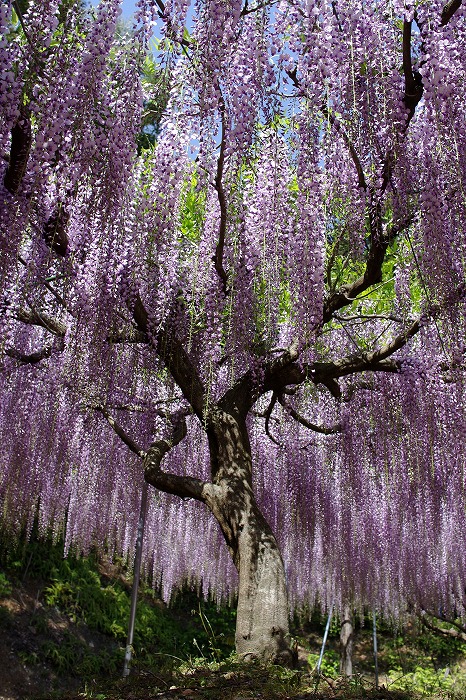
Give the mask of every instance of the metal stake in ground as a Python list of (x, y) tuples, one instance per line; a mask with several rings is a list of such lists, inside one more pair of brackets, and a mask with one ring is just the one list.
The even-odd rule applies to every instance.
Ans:
[(378, 668), (378, 663), (377, 642), (376, 619), (376, 613), (377, 612), (373, 611), (373, 648), (374, 658), (375, 680), (375, 686), (377, 690), (379, 685)]
[(318, 674), (320, 674), (320, 670), (323, 658), (325, 648), (328, 636), (331, 621), (333, 612), (333, 602), (330, 608), (328, 617), (324, 633), (322, 645), (320, 654), (316, 669)]
[(130, 671), (130, 663), (132, 655), (132, 648), (136, 613), (138, 589), (140, 576), (140, 572), (143, 540), (147, 507), (148, 489), (148, 483), (144, 481), (142, 493), (136, 545), (134, 568), (134, 575), (132, 588), (130, 614), (126, 647), (123, 671), (123, 677), (129, 676)]

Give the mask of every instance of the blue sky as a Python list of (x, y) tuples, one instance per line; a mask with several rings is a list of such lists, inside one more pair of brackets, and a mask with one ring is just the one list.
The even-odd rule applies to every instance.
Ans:
[(131, 17), (134, 12), (134, 11), (136, 0), (123, 0), (122, 5), (123, 17), (127, 18)]

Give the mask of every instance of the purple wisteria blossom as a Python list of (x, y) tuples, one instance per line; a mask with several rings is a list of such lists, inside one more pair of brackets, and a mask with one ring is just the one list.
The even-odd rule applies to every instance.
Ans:
[[(151, 484), (142, 568), (168, 601), (175, 586), (187, 581), (218, 601), (238, 598), (236, 649), (245, 659), (257, 656), (292, 663), (287, 617), (295, 605), (370, 607), (383, 615), (401, 617), (408, 608), (457, 612), (465, 609), (466, 559), (465, 263), (466, 179), (466, 11), (461, 1), (375, 2), (196, 0), (193, 7), (183, 0), (138, 0), (133, 31), (121, 31), (119, 0), (102, 0), (91, 13), (78, 0), (31, 2), (23, 16), (15, 1), (0, 6), (0, 491), (2, 526), (15, 537), (30, 532), (36, 520), (41, 534), (64, 538), (66, 552), (105, 548), (132, 561), (143, 480)], [(155, 143), (146, 149), (139, 138), (142, 125), (163, 93), (161, 116), (154, 125)], [(149, 65), (155, 87), (149, 95), (144, 73)]]

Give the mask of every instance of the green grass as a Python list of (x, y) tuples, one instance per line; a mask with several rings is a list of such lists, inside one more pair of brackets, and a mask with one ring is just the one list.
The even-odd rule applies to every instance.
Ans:
[(20, 598), (29, 585), (37, 592), (39, 605), (31, 613), (23, 628), (31, 642), (17, 652), (19, 659), (30, 669), (51, 669), (58, 679), (74, 678), (81, 683), (81, 694), (56, 694), (57, 698), (92, 697), (111, 700), (148, 699), (160, 692), (175, 700), (179, 689), (187, 691), (186, 697), (228, 700), (238, 697), (284, 700), (288, 698), (391, 698), (395, 700), (426, 697), (456, 700), (466, 700), (465, 676), (458, 672), (458, 664), (466, 655), (465, 642), (446, 639), (426, 630), (414, 618), (402, 633), (380, 622), (378, 626), (380, 683), (388, 687), (374, 689), (370, 619), (356, 622), (355, 635), (359, 648), (354, 660), (355, 676), (349, 681), (338, 677), (338, 620), (333, 621), (320, 675), (313, 675), (325, 621), (319, 611), (304, 611), (294, 621), (294, 633), (308, 653), (308, 667), (296, 671), (250, 664), (243, 666), (233, 656), (235, 611), (200, 599), (197, 590), (179, 590), (168, 609), (153, 588), (141, 584), (136, 620), (132, 673), (129, 679), (120, 680), (130, 607), (131, 577), (123, 562), (105, 563), (94, 554), (80, 558), (71, 555), (64, 560), (62, 543), (42, 542), (36, 538), (13, 547), (2, 544), (0, 536), (0, 631), (6, 636), (19, 624), (15, 613), (1, 605), (11, 595)]
[[(95, 554), (79, 558), (72, 555), (64, 560), (62, 543), (42, 542), (36, 538), (12, 549), (0, 548), (0, 595), (8, 595), (29, 581), (40, 581), (42, 607), (33, 615), (30, 624), (39, 640), (33, 649), (21, 652), (21, 661), (34, 667), (44, 663), (52, 666), (58, 674), (76, 676), (86, 681), (99, 676), (117, 676), (122, 670), (130, 610), (131, 578), (121, 562), (117, 568), (118, 577), (111, 578), (102, 571), (101, 563)], [(169, 609), (151, 587), (141, 585), (139, 595), (133, 645), (133, 664), (137, 669), (171, 666), (197, 658), (218, 661), (231, 653), (234, 640), (234, 612), (230, 609), (217, 610), (216, 604), (200, 600), (193, 590), (180, 591)], [(65, 629), (53, 633), (51, 618), (54, 614), (62, 616), (66, 621)], [(0, 607), (0, 625), (15, 623), (11, 615)], [(96, 644), (89, 644), (89, 635), (99, 634)]]

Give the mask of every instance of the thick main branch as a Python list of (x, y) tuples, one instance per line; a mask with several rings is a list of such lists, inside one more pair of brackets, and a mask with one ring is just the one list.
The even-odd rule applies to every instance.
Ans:
[[(160, 328), (156, 335), (156, 352), (164, 363), (182, 392), (184, 397), (192, 407), (196, 415), (203, 421), (206, 402), (204, 386), (188, 354), (185, 350), (172, 329)], [(148, 314), (138, 294), (133, 309), (133, 316), (139, 331), (149, 336), (151, 331)]]
[(96, 406), (95, 410), (101, 412), (114, 431), (126, 446), (135, 454), (143, 460), (145, 480), (154, 487), (164, 492), (184, 498), (194, 498), (204, 502), (208, 500), (208, 484), (190, 476), (182, 476), (162, 471), (160, 465), (162, 460), (170, 450), (186, 436), (186, 424), (183, 416), (173, 424), (171, 439), (155, 441), (146, 452), (134, 440), (109, 412), (105, 406)]

